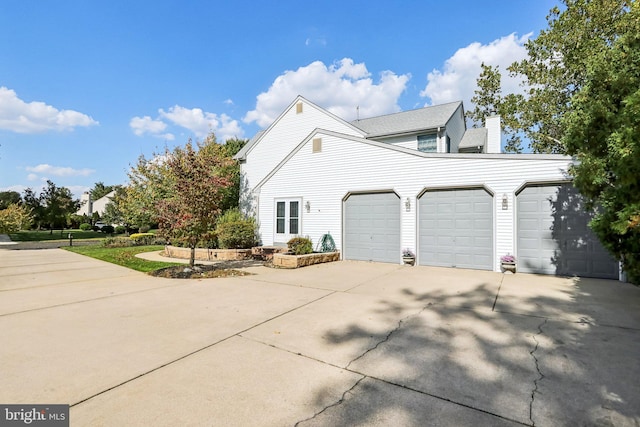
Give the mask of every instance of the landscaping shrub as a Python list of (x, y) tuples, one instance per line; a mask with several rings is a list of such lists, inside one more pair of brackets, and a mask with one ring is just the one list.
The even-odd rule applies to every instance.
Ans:
[(255, 245), (256, 241), (255, 234), (256, 231), (255, 222), (246, 220), (241, 221), (218, 224), (217, 229), (218, 243), (220, 247), (224, 249), (243, 249), (250, 248)]
[(239, 222), (249, 219), (243, 215), (238, 207), (229, 209), (222, 214), (217, 220), (217, 224), (221, 224), (228, 223)]
[(290, 252), (297, 255), (309, 254), (313, 252), (312, 242), (309, 238), (305, 237), (295, 237), (286, 242)]
[(152, 233), (134, 233), (129, 238), (135, 246), (152, 245), (163, 245), (167, 243), (161, 238)]
[(148, 225), (142, 225), (144, 226), (140, 226), (138, 231), (140, 232), (138, 233), (148, 233), (150, 231), (151, 227)]
[(125, 233), (126, 229), (126, 227), (124, 226), (116, 226), (115, 229), (115, 233), (117, 234), (121, 234)]
[(135, 242), (128, 238), (122, 237), (110, 237), (103, 240), (102, 246), (108, 248), (113, 248), (128, 247), (135, 246)]
[(101, 228), (101, 232), (105, 233), (106, 234), (113, 234), (115, 230), (113, 226), (109, 225), (106, 225)]
[(218, 219), (216, 227), (217, 242), (219, 247), (225, 249), (244, 249), (253, 247), (256, 243), (257, 224), (254, 218), (245, 216), (238, 208), (231, 208), (224, 212)]
[(83, 231), (88, 231), (92, 230), (92, 228), (91, 224), (87, 223), (82, 223), (81, 225), (80, 223), (79, 229)]

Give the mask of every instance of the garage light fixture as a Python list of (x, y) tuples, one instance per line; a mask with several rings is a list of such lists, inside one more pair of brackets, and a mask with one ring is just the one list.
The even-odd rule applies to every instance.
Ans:
[(508, 197), (506, 193), (504, 193), (502, 197), (502, 210), (508, 210)]
[(307, 199), (305, 206), (306, 212), (309, 213), (311, 208), (310, 203)]
[(405, 203), (406, 212), (410, 212), (411, 204), (410, 199), (411, 198), (407, 197)]

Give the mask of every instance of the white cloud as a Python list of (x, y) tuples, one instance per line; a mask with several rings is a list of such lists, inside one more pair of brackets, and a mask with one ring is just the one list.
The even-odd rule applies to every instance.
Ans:
[(205, 138), (212, 130), (220, 142), (233, 137), (243, 138), (244, 132), (238, 122), (225, 114), (218, 115), (214, 113), (206, 112), (199, 108), (194, 108), (190, 109), (176, 105), (167, 110), (159, 109), (159, 113), (161, 117), (170, 121), (175, 124), (191, 131), (199, 138)]
[(161, 133), (167, 128), (167, 124), (160, 120), (155, 120), (148, 116), (140, 117), (135, 116), (131, 119), (129, 124), (135, 135), (140, 136), (147, 134), (168, 140), (174, 140), (175, 136), (171, 133)]
[(36, 166), (29, 166), (25, 168), (28, 172), (33, 172), (29, 176), (29, 180), (37, 179), (37, 174), (44, 174), (56, 176), (86, 176), (90, 175), (95, 172), (95, 170), (84, 168), (86, 169), (74, 169), (70, 167), (59, 167), (46, 164), (40, 164)]
[(27, 180), (32, 181), (36, 181), (38, 179), (38, 175), (33, 173), (31, 173), (27, 175)]
[(6, 87), (0, 87), (0, 128), (19, 133), (39, 133), (53, 130), (58, 131), (71, 130), (76, 127), (98, 125), (99, 123), (89, 116), (73, 110), (59, 110), (54, 107), (41, 102), (34, 101), (28, 103), (18, 98), (16, 92)]
[(364, 63), (355, 64), (351, 58), (345, 58), (327, 67), (322, 61), (317, 61), (293, 71), (289, 70), (276, 78), (268, 90), (258, 95), (255, 109), (247, 113), (243, 120), (247, 123), (255, 122), (262, 127), (268, 127), (297, 95), (301, 95), (316, 103), (342, 118), (349, 120), (356, 118), (356, 107), (360, 107), (360, 117), (367, 117), (399, 111), (398, 98), (405, 91), (410, 74), (398, 75), (390, 71), (382, 71), (378, 83), (374, 83)]
[(230, 105), (234, 105), (234, 103), (232, 99), (226, 99), (224, 102), (225, 104)]
[(446, 60), (442, 70), (434, 70), (427, 75), (428, 82), (425, 89), (421, 91), (420, 96), (429, 98), (428, 105), (435, 105), (448, 102), (463, 100), (466, 110), (473, 109), (470, 100), (476, 88), (476, 81), (481, 71), (481, 62), (493, 66), (499, 66), (502, 77), (501, 82), (503, 94), (510, 93), (521, 93), (520, 80), (510, 77), (506, 69), (509, 65), (526, 57), (526, 50), (523, 44), (533, 35), (530, 33), (518, 38), (514, 33), (493, 41), (486, 45), (476, 42), (458, 50), (453, 56)]

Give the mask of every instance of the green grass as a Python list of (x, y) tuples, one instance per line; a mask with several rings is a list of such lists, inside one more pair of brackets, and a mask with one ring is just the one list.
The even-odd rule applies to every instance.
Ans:
[(84, 231), (77, 229), (73, 229), (71, 230), (65, 230), (61, 232), (60, 230), (53, 230), (53, 232), (46, 230), (36, 231), (38, 230), (26, 231), (20, 231), (16, 233), (10, 233), (9, 236), (12, 241), (17, 242), (50, 241), (55, 240), (68, 240), (68, 235), (72, 234), (74, 240), (83, 239), (83, 240), (90, 239), (102, 239), (108, 236), (104, 233), (92, 231)]
[(140, 246), (120, 248), (105, 248), (101, 246), (78, 246), (74, 247), (65, 247), (63, 249), (97, 259), (123, 266), (137, 271), (148, 272), (167, 267), (181, 264), (177, 263), (149, 261), (135, 257), (136, 254), (146, 252), (162, 250), (164, 246)]

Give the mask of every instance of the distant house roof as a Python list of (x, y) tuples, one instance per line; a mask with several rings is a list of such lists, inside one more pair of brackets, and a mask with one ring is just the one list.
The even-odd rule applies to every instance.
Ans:
[(462, 151), (466, 149), (475, 149), (478, 147), (484, 148), (486, 145), (487, 137), (488, 133), (486, 128), (472, 128), (466, 130), (459, 144), (459, 150)]
[(422, 130), (435, 129), (439, 127), (444, 127), (451, 117), (460, 106), (462, 102), (458, 101), (450, 103), (401, 112), (386, 115), (353, 121), (352, 120), (351, 124), (361, 129), (367, 133), (367, 138), (379, 137), (417, 132)]

